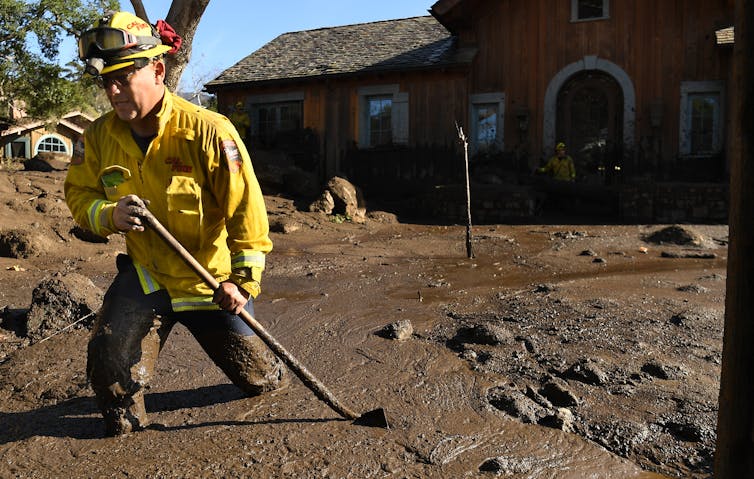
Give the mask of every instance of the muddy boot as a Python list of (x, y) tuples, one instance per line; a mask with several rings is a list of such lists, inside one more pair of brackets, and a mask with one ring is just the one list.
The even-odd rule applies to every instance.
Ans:
[(119, 400), (113, 401), (106, 405), (100, 404), (100, 406), (105, 423), (106, 436), (118, 436), (144, 429), (149, 425), (149, 422), (144, 405), (143, 392), (139, 391), (131, 396), (118, 396)]
[[(88, 378), (95, 393), (98, 406), (105, 420), (106, 435), (112, 436), (124, 434), (145, 428), (149, 424), (144, 405), (144, 388), (152, 377), (161, 342), (158, 332), (161, 323), (159, 319), (150, 313), (148, 318), (143, 318), (143, 314), (135, 314), (133, 310), (121, 309), (117, 315), (111, 315), (108, 319), (98, 320), (88, 346), (87, 365)], [(129, 320), (123, 321), (125, 315)]]
[(232, 382), (249, 396), (254, 396), (286, 386), (289, 381), (287, 370), (281, 360), (276, 357), (267, 347), (257, 335), (245, 336), (236, 333), (227, 331), (208, 334), (202, 334), (198, 340), (204, 349), (217, 366), (221, 368)]

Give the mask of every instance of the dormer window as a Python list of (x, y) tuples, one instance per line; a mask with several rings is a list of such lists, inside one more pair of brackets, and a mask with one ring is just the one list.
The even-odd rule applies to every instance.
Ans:
[(609, 18), (609, 0), (572, 0), (571, 17), (571, 21), (584, 21), (605, 19)]

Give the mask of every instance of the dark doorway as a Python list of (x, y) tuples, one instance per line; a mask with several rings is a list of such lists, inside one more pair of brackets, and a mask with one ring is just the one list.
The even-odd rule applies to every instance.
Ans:
[(574, 76), (564, 85), (558, 95), (557, 110), (557, 141), (566, 142), (568, 153), (573, 157), (579, 182), (595, 184), (611, 184), (619, 181), (621, 172), (623, 100), (622, 90), (616, 80), (608, 74), (596, 71), (585, 71)]

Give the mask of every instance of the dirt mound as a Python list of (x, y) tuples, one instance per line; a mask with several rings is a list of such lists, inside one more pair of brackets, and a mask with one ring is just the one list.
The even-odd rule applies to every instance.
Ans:
[(29, 258), (27, 257), (38, 255), (40, 251), (38, 239), (28, 231), (18, 230), (9, 230), (0, 232), (0, 256), (12, 258)]
[(702, 236), (690, 228), (677, 225), (672, 225), (646, 235), (643, 239), (646, 242), (657, 244), (672, 244), (682, 246), (695, 246), (699, 247), (704, 245), (704, 240)]
[(57, 275), (52, 278), (44, 280), (35, 288), (32, 294), (32, 302), (20, 334), (35, 341), (42, 339), (79, 321), (81, 326), (90, 326), (93, 322), (93, 313), (100, 307), (102, 300), (102, 291), (92, 283), (90, 279), (79, 274), (71, 273), (66, 275)]

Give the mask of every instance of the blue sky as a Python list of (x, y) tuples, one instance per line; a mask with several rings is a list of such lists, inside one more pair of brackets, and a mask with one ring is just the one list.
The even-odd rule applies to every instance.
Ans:
[[(200, 21), (193, 43), (191, 60), (182, 77), (182, 89), (193, 89), (195, 85), (203, 84), (279, 35), (288, 32), (368, 22), (426, 15), (436, 0), (383, 0), (377, 1), (351, 0), (210, 0), (205, 12)], [(143, 2), (152, 23), (167, 16), (171, 0), (144, 0)], [(121, 9), (133, 12), (131, 4), (128, 0), (121, 0)]]

